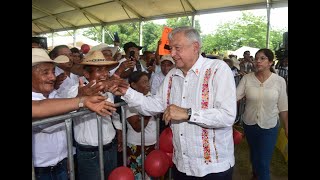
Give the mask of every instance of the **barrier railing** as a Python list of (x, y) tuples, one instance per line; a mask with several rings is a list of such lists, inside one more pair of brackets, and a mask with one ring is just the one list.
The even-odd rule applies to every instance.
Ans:
[[(60, 121), (65, 121), (67, 139), (68, 159), (70, 180), (75, 180), (73, 153), (72, 126), (72, 118), (85, 115), (93, 112), (89, 110), (84, 110), (79, 112), (75, 112), (63, 115), (47, 118), (32, 122), (32, 127), (50, 123), (56, 123)], [(115, 102), (115, 107), (121, 107), (121, 111), (122, 133), (122, 142), (123, 150), (122, 154), (123, 158), (123, 166), (127, 166), (126, 161), (127, 157), (126, 148), (127, 144), (126, 137), (126, 119), (123, 106), (127, 104), (125, 101), (116, 103)], [(103, 145), (102, 126), (101, 117), (97, 115), (98, 142), (99, 156), (99, 160), (101, 179), (104, 180), (104, 174), (103, 151)], [(237, 114), (235, 122), (241, 121), (242, 115), (244, 111), (245, 103), (245, 99), (241, 99), (237, 107)], [(141, 115), (141, 140), (142, 138), (141, 145), (141, 157), (144, 157), (145, 153), (144, 148), (145, 144), (144, 139), (144, 119)], [(157, 136), (156, 143), (156, 149), (159, 149), (159, 141), (160, 127), (159, 125), (160, 117), (156, 115), (156, 138)], [(237, 75), (235, 78), (236, 87), (238, 85), (242, 77), (241, 75)], [(32, 160), (32, 179), (35, 180), (34, 166)], [(142, 179), (145, 180), (145, 171), (143, 167), (142, 170)], [(171, 167), (169, 170), (169, 179), (171, 179)], [(142, 158), (142, 168), (146, 159)]]
[[(82, 116), (93, 112), (89, 110), (84, 110), (79, 112), (75, 112), (63, 115), (47, 118), (32, 122), (32, 127), (50, 123), (57, 123), (64, 120), (65, 121), (67, 140), (68, 159), (69, 171), (69, 176), (70, 180), (75, 180), (73, 153), (72, 126), (72, 119), (70, 118)], [(126, 119), (123, 106), (127, 104), (126, 102), (118, 102), (120, 103), (115, 103), (115, 107), (121, 107), (121, 111), (122, 133), (122, 143), (123, 149), (122, 153), (123, 157), (123, 166), (127, 166), (126, 162), (127, 156), (126, 149), (127, 143), (126, 136)], [(104, 174), (103, 151), (103, 145), (102, 126), (101, 117), (97, 115), (98, 142), (99, 156), (99, 162), (100, 168), (101, 180), (105, 180)], [(144, 149), (145, 145), (144, 122), (144, 118), (145, 117), (141, 116), (141, 147), (142, 167), (144, 166), (145, 158), (145, 153)], [(160, 119), (159, 116), (156, 116), (156, 149), (159, 149), (159, 141), (160, 127), (159, 123)], [(32, 179), (35, 180), (34, 166), (32, 160)], [(145, 171), (143, 167), (142, 170), (142, 180), (146, 179), (145, 178)], [(171, 179), (171, 169), (169, 169), (169, 179)]]
[[(83, 110), (85, 111), (75, 112), (63, 115), (47, 118), (32, 122), (32, 127), (49, 123), (53, 123), (54, 122), (56, 123), (60, 121), (65, 121), (67, 139), (68, 161), (69, 166), (70, 180), (75, 180), (74, 166), (73, 155), (73, 150), (72, 129), (72, 122), (71, 118), (80, 116), (92, 113), (92, 111), (88, 110)], [(98, 136), (99, 158), (101, 180), (104, 180), (104, 172), (103, 155), (103, 151), (102, 130), (102, 124), (99, 116), (97, 115)], [(115, 107), (118, 107), (126, 105), (126, 102), (118, 102), (120, 103), (115, 103)], [(35, 179), (35, 175), (34, 171), (33, 160), (32, 162), (32, 179)], [(126, 158), (125, 149), (124, 152), (124, 157), (123, 162), (124, 160), (124, 166), (126, 166), (125, 162)], [(121, 116), (122, 122), (126, 122), (124, 118), (126, 117), (122, 116), (122, 118)], [(124, 135), (123, 134), (125, 140), (126, 138), (125, 131), (122, 131)], [(125, 145), (122, 147), (126, 147), (126, 144), (122, 144)], [(125, 127), (125, 123), (121, 123), (124, 124)]]

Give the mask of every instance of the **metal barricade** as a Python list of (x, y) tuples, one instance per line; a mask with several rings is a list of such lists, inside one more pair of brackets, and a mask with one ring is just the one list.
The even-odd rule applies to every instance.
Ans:
[[(57, 122), (65, 120), (67, 139), (67, 143), (68, 157), (70, 176), (70, 180), (75, 180), (74, 166), (73, 155), (73, 150), (72, 129), (72, 122), (71, 118), (80, 116), (92, 113), (92, 111), (88, 110), (83, 110), (85, 111), (76, 112), (44, 119), (33, 122), (32, 123), (32, 127), (49, 123)], [(101, 178), (101, 180), (104, 180), (104, 172), (103, 155), (103, 151), (102, 130), (102, 124), (99, 116), (97, 116), (98, 128), (98, 135), (99, 159)], [(127, 102), (118, 102), (120, 103), (115, 103), (115, 107), (119, 107), (127, 104), (125, 103)], [(32, 179), (35, 179), (33, 160), (32, 162)], [(125, 164), (125, 159), (127, 158), (124, 158), (124, 166)], [(126, 131), (121, 131), (124, 132)]]
[[(83, 110), (85, 111), (76, 112), (44, 119), (32, 122), (32, 127), (36, 126), (65, 120), (67, 139), (68, 159), (70, 178), (69, 176), (70, 180), (74, 180), (75, 176), (73, 156), (73, 152), (72, 127), (72, 122), (71, 118), (81, 116), (82, 116), (93, 112), (89, 110)], [(126, 125), (126, 118), (124, 108), (123, 106), (128, 103), (124, 102), (115, 103), (115, 107), (121, 107), (121, 114), (122, 130), (123, 160), (123, 166), (127, 166), (126, 162), (127, 156), (126, 148), (127, 144)], [(97, 115), (98, 142), (99, 154), (99, 162), (100, 168), (101, 180), (105, 180), (104, 174), (103, 151), (103, 137), (101, 117)], [(145, 153), (144, 148), (145, 144), (144, 123), (144, 118), (145, 117), (141, 116), (141, 137), (142, 141), (141, 146), (142, 166), (144, 168), (145, 160)], [(160, 123), (160, 117), (155, 115), (156, 123), (156, 144), (155, 148), (159, 150), (159, 145)], [(35, 178), (33, 160), (32, 163), (32, 179), (34, 180)], [(146, 169), (142, 168), (142, 180), (145, 180), (145, 170)], [(171, 179), (171, 167), (169, 170), (169, 179)]]

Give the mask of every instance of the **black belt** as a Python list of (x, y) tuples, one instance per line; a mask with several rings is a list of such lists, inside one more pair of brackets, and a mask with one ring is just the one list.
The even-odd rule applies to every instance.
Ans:
[[(81, 145), (83, 144), (76, 143), (76, 148), (81, 151), (92, 152), (99, 151), (99, 146)], [(116, 143), (116, 138), (114, 138), (109, 144), (103, 145), (103, 149), (104, 151), (109, 149), (113, 146), (112, 145)]]
[(43, 174), (53, 172), (61, 168), (64, 168), (64, 165), (66, 169), (67, 159), (68, 158), (65, 158), (59, 162), (54, 166), (42, 167), (34, 167), (34, 170), (36, 174)]

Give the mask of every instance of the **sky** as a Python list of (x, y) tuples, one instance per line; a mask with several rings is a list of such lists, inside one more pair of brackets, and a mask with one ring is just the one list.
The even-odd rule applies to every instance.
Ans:
[[(208, 14), (198, 15), (194, 18), (199, 21), (201, 28), (202, 34), (209, 34), (214, 33), (216, 29), (215, 27), (220, 24), (231, 21), (235, 20), (241, 16), (241, 11), (233, 11), (231, 12), (227, 12)], [(283, 7), (285, 8), (277, 8), (271, 9), (270, 21), (271, 27), (271, 28), (282, 29), (288, 30), (288, 7)], [(245, 12), (251, 12), (256, 16), (264, 16), (268, 15), (266, 9), (260, 9), (256, 10), (249, 10)], [(163, 18), (162, 20), (158, 20), (154, 21), (155, 23), (164, 24), (165, 20)]]

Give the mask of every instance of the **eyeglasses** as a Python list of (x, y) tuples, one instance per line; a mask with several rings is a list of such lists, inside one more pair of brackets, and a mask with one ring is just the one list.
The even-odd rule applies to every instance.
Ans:
[(255, 61), (262, 60), (260, 61), (264, 61), (269, 58), (265, 56), (262, 56), (260, 57), (257, 58), (257, 57), (253, 60)]

